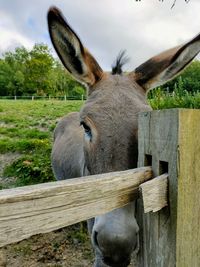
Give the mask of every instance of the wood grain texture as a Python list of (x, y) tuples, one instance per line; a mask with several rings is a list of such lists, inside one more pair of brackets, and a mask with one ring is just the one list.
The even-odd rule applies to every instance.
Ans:
[(140, 229), (140, 241), (139, 264), (140, 267), (174, 267), (176, 260), (176, 252), (175, 248), (176, 244), (176, 223), (177, 209), (176, 211), (177, 203), (177, 161), (178, 139), (178, 118), (179, 111), (175, 109), (171, 110), (167, 110), (147, 112), (141, 114), (139, 118), (139, 153), (138, 166), (145, 166), (147, 163), (147, 155), (152, 155), (152, 168), (154, 177), (162, 174), (162, 163), (164, 162), (168, 164), (169, 184), (168, 192), (169, 196), (169, 205), (156, 213), (151, 213), (143, 214), (143, 205), (142, 200), (138, 200), (138, 221)]
[(177, 218), (177, 240), (176, 244), (177, 254), (177, 267), (183, 267), (185, 266), (200, 267), (200, 167), (200, 110), (183, 110), (180, 112), (179, 123), (179, 160), (178, 195)]
[(168, 199), (168, 206), (156, 213), (152, 213), (144, 214), (142, 200), (137, 200), (137, 216), (140, 229), (140, 242), (139, 267), (181, 267), (200, 266), (200, 202), (199, 198), (200, 194), (200, 175), (199, 171), (200, 161), (200, 142), (199, 138), (200, 132), (200, 110), (171, 109), (173, 110), (167, 110), (147, 112), (140, 115), (139, 122), (139, 155), (138, 166), (145, 166), (152, 157), (152, 167), (154, 176), (161, 175), (164, 169), (168, 171), (169, 176)]
[(142, 196), (144, 209), (144, 213), (150, 212), (151, 211), (156, 212), (168, 205), (168, 197), (167, 193), (168, 189), (168, 174), (166, 173), (155, 178), (140, 185), (141, 192)]
[(139, 185), (152, 177), (152, 172), (151, 167), (145, 167), (126, 171), (111, 173), (72, 179), (63, 181), (35, 185), (0, 191), (0, 247), (12, 243), (25, 239), (35, 234), (49, 232), (93, 217), (123, 206), (136, 199), (138, 192)]

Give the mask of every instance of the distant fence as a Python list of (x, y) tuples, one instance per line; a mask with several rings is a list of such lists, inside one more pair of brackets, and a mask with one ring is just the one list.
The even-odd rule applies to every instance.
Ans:
[(0, 96), (0, 99), (9, 100), (33, 100), (31, 101), (36, 100), (59, 100), (63, 101), (72, 100), (82, 100), (82, 101), (86, 100), (86, 96), (85, 95), (75, 96), (66, 96), (68, 95), (60, 96), (37, 96), (33, 95), (35, 96)]

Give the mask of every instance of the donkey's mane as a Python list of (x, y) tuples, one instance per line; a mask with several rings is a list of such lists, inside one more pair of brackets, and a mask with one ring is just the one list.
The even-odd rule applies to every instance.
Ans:
[(120, 51), (115, 61), (112, 66), (112, 75), (121, 74), (122, 74), (123, 70), (122, 69), (123, 65), (125, 65), (129, 60), (129, 59), (126, 55), (125, 56), (126, 52), (127, 51), (123, 50), (121, 51)]

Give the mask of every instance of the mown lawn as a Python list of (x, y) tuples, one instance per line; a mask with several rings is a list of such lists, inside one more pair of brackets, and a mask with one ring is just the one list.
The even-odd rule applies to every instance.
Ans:
[(21, 155), (13, 163), (4, 169), (3, 177), (16, 176), (15, 184), (10, 183), (6, 186), (0, 182), (0, 188), (24, 185), (50, 181), (54, 179), (51, 168), (50, 160), (50, 156), (52, 144), (52, 134), (58, 119), (64, 115), (70, 112), (79, 110), (83, 103), (82, 101), (33, 101), (19, 100), (15, 101), (11, 100), (0, 100), (0, 154), (9, 153), (18, 153)]

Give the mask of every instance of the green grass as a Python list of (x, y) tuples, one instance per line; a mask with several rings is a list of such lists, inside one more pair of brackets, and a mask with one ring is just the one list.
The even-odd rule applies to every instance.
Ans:
[[(58, 119), (70, 112), (79, 110), (83, 103), (82, 101), (24, 101), (0, 100), (0, 153), (14, 152), (18, 152), (21, 156), (10, 165), (5, 168), (3, 177), (17, 177), (14, 185), (12, 183), (8, 186), (15, 186), (27, 185), (50, 181), (54, 180), (53, 174), (51, 169), (50, 156), (52, 144), (52, 134)], [(5, 184), (0, 184), (0, 189), (6, 188)]]
[[(41, 139), (45, 139), (49, 137), (49, 136), (48, 132), (42, 131), (39, 130), (34, 128), (35, 129), (21, 129), (20, 132), (21, 138)], [(1, 128), (0, 129), (0, 135), (4, 135), (11, 138), (18, 138), (19, 133), (19, 129), (16, 127), (17, 128), (11, 127), (3, 127)]]

